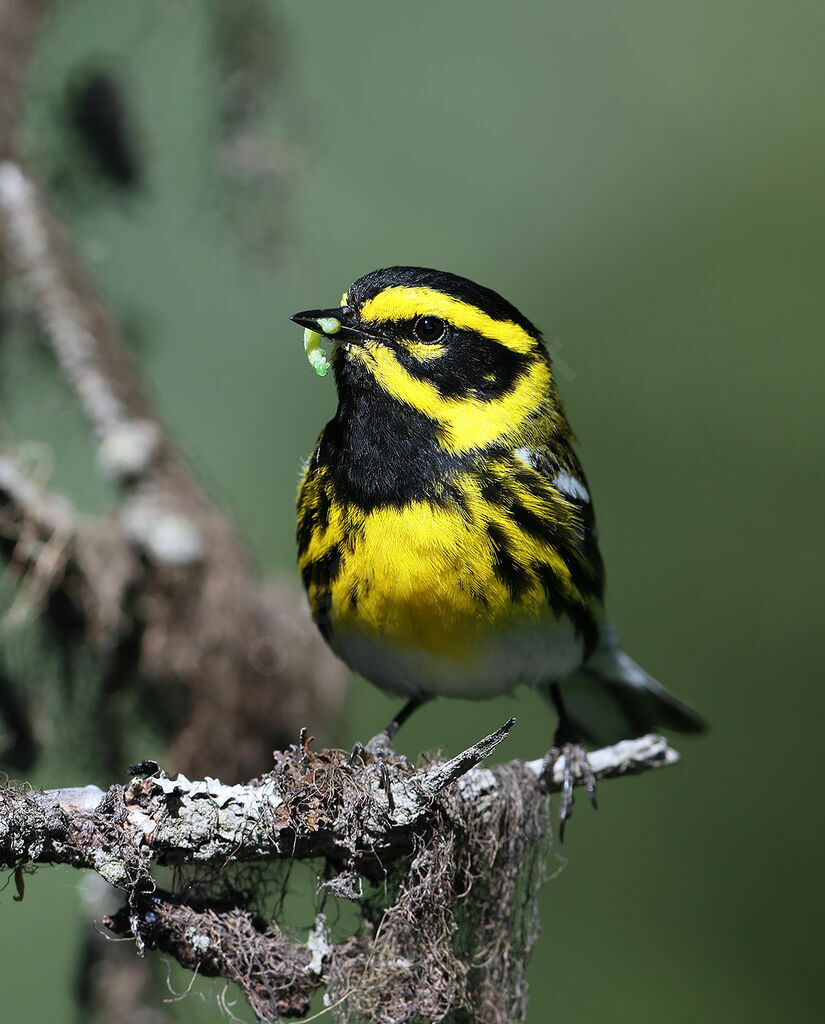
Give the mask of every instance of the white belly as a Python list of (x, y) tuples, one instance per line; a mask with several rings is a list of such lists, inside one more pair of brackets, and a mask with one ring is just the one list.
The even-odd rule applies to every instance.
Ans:
[(401, 646), (387, 641), (379, 634), (349, 628), (333, 632), (330, 643), (335, 652), (354, 670), (386, 691), (407, 697), (440, 695), (478, 699), (495, 696), (509, 691), (522, 684), (534, 686), (563, 678), (581, 666), (583, 655), (582, 639), (576, 637), (573, 623), (566, 616), (556, 620), (549, 615), (541, 621), (511, 626), (506, 632), (489, 634), (480, 640), (469, 657), (465, 654), (459, 659), (444, 653), (435, 653), (410, 645)]

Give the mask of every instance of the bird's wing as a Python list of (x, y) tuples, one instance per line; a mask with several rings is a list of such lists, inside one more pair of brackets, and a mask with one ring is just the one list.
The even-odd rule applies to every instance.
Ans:
[[(534, 567), (541, 576), (549, 603), (556, 617), (565, 614), (570, 617), (583, 641), (585, 660), (597, 648), (602, 623), (603, 569), (597, 541), (591, 496), (583, 473), (573, 451), (567, 445), (560, 453), (558, 447), (535, 443), (511, 450), (509, 456), (507, 492), (515, 497), (511, 502), (510, 515), (521, 528), (539, 540), (546, 550), (548, 558), (539, 560)], [(567, 570), (559, 575), (559, 563)]]
[(570, 508), (572, 514), (567, 528), (569, 535), (567, 542), (577, 553), (583, 564), (581, 568), (589, 579), (588, 589), (601, 605), (604, 589), (604, 568), (599, 548), (593, 503), (587, 480), (573, 449), (566, 447), (563, 464), (549, 449), (542, 447), (523, 447), (515, 450), (516, 460), (528, 470), (537, 473), (545, 485), (549, 484), (553, 490)]

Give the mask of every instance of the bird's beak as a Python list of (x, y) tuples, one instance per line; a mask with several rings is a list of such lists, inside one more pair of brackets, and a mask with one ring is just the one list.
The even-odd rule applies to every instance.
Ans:
[(364, 329), (356, 312), (352, 307), (344, 306), (326, 309), (310, 310), (297, 313), (290, 317), (291, 321), (303, 327), (323, 334), (336, 341), (360, 344), (366, 339), (383, 340), (376, 332)]
[(297, 313), (289, 318), (300, 326), (322, 333), (333, 335), (341, 329), (342, 321), (342, 308), (309, 310)]

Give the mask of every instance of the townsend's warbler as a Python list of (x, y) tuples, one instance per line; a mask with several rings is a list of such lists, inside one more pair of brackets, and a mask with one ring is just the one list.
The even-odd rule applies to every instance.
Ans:
[[(315, 621), (332, 649), (352, 668), (383, 689), (409, 699), (389, 733), (421, 702), (436, 695), (479, 698), (500, 694), (523, 683), (536, 687), (553, 702), (560, 718), (556, 744), (615, 742), (661, 726), (699, 732), (703, 719), (661, 687), (621, 649), (603, 611), (604, 578), (589, 487), (571, 443), (573, 439), (540, 333), (518, 310), (494, 292), (458, 276), (429, 269), (396, 266), (367, 274), (352, 285), (339, 307), (298, 313), (291, 319), (333, 343), (331, 359), (340, 402), (335, 416), (324, 428), (301, 480), (298, 501), (299, 564)], [(317, 369), (325, 369), (315, 336), (307, 347)]]

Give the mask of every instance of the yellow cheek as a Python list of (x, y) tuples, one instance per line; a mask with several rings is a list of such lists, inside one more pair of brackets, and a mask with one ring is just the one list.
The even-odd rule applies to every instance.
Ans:
[(369, 369), (387, 393), (434, 420), (443, 428), (438, 441), (445, 450), (458, 454), (485, 446), (506, 436), (518, 434), (525, 420), (544, 400), (552, 382), (549, 366), (541, 361), (536, 361), (516, 388), (498, 400), (492, 401), (468, 397), (449, 399), (442, 397), (436, 387), (428, 382), (414, 378), (398, 363), (393, 353), (384, 346), (376, 345), (366, 355), (358, 354), (368, 362)]
[(429, 361), (437, 359), (443, 356), (447, 349), (442, 345), (428, 343), (414, 342), (407, 342), (405, 346), (412, 356), (420, 361)]

